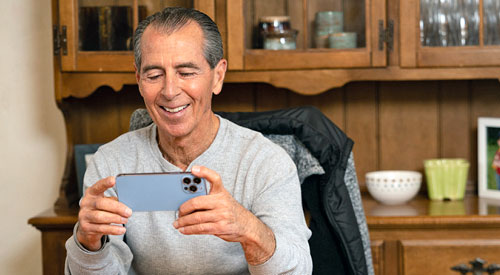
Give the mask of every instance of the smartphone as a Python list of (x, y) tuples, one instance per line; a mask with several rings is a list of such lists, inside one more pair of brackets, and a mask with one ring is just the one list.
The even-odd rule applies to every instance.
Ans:
[(188, 172), (175, 172), (171, 173), (149, 173), (119, 174), (116, 178), (116, 185), (118, 200), (128, 206), (134, 211), (142, 212), (147, 211), (176, 211), (183, 203), (192, 198), (207, 194), (207, 188), (205, 179), (195, 176)]

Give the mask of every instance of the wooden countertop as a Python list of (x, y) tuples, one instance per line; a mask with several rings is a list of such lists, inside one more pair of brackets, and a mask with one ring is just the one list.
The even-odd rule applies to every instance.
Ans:
[[(456, 201), (431, 201), (424, 195), (420, 194), (414, 199), (403, 205), (384, 205), (377, 202), (368, 194), (362, 194), (363, 204), (369, 228), (400, 227), (412, 228), (441, 227), (447, 227), (459, 224), (462, 226), (500, 227), (500, 200), (496, 200), (480, 198), (474, 195), (467, 195), (464, 200)], [(28, 223), (36, 227), (41, 230), (48, 229), (57, 229), (72, 228), (77, 221), (78, 208), (51, 208), (29, 219)]]
[(473, 227), (477, 226), (486, 227), (500, 227), (500, 200), (495, 200), (480, 198), (474, 195), (467, 195), (464, 200), (450, 201), (431, 201), (424, 195), (420, 194), (406, 204), (402, 205), (384, 205), (377, 202), (368, 194), (363, 194), (363, 204), (368, 225), (370, 229), (390, 227), (407, 228), (430, 228), (449, 227), (455, 225), (459, 225), (462, 227)]

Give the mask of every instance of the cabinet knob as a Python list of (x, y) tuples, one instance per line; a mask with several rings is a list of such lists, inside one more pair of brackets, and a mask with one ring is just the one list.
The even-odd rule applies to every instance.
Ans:
[(484, 264), (485, 266), (486, 261), (480, 258), (477, 258), (472, 261), (469, 262), (471, 266), (472, 267), (469, 267), (465, 264), (461, 264), (451, 267), (451, 270), (459, 272), (462, 274), (466, 274), (470, 272), (474, 275), (482, 275), (485, 271), (489, 274), (494, 274), (495, 272), (500, 270), (500, 265), (496, 264), (491, 264), (485, 267)]

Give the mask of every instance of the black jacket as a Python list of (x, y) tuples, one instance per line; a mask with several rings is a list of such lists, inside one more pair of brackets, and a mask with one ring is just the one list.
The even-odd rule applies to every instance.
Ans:
[(359, 229), (344, 178), (348, 160), (354, 142), (346, 136), (340, 129), (317, 109), (313, 107), (300, 107), (289, 109), (264, 112), (240, 112), (232, 113), (220, 112), (219, 115), (242, 126), (267, 134), (295, 135), (319, 162), (325, 171), (324, 176), (313, 175), (306, 179), (302, 185), (303, 204), (311, 213), (310, 227), (312, 235), (309, 241), (313, 263), (313, 274), (368, 274), (363, 245)]

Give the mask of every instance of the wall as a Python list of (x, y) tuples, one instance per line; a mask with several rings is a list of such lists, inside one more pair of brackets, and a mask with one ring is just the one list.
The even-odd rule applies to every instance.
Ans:
[[(221, 94), (214, 97), (213, 108), (217, 111), (260, 111), (304, 105), (312, 105), (317, 107), (351, 137), (355, 141), (354, 154), (358, 178), (362, 190), (366, 190), (364, 176), (366, 172), (377, 170), (414, 170), (423, 172), (423, 160), (433, 158), (465, 158), (471, 162), (468, 186), (469, 192), (476, 192), (477, 185), (477, 118), (483, 116), (500, 118), (500, 81), (490, 80), (418, 81), (383, 82), (353, 82), (314, 96), (303, 96), (285, 89), (276, 88), (268, 84), (254, 83), (237, 84), (233, 83), (226, 83)], [(137, 90), (137, 86), (129, 85), (117, 94), (108, 87), (101, 88), (86, 99), (72, 99), (68, 101), (74, 114), (69, 121), (72, 126), (74, 143), (101, 143), (112, 139), (127, 130), (130, 115), (135, 108), (141, 107), (142, 101)], [(103, 133), (102, 128), (108, 129)]]
[(0, 195), (0, 216), (2, 220), (0, 228), (0, 274), (42, 274), (41, 241), (41, 233), (26, 222), (29, 218), (52, 206), (56, 199), (62, 173), (66, 151), (65, 129), (62, 115), (57, 109), (54, 98), (51, 34), (51, 7), (50, 0), (3, 0), (0, 12), (0, 32), (2, 39), (0, 46), (1, 59), (0, 66), (0, 142), (0, 181), (2, 188)]

